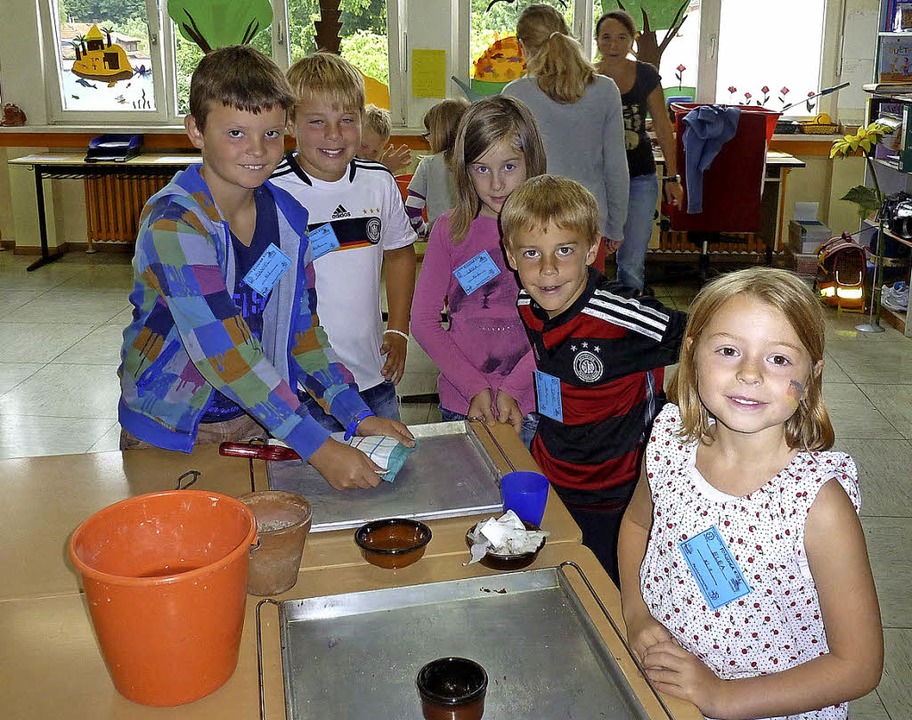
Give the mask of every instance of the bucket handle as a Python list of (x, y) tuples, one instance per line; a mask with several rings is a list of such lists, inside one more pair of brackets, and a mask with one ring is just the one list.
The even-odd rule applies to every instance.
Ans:
[[(186, 489), (195, 484), (202, 474), (202, 472), (198, 470), (192, 469), (185, 472), (178, 477), (175, 490), (179, 490)], [(182, 484), (184, 480), (188, 478), (192, 478), (186, 484)]]
[(256, 606), (256, 639), (258, 680), (259, 692), (259, 706), (260, 720), (266, 720), (265, 698), (264, 669), (262, 645), (261, 610), (262, 606), (267, 603), (272, 604), (279, 608), (279, 603), (271, 598), (266, 598), (258, 602)]

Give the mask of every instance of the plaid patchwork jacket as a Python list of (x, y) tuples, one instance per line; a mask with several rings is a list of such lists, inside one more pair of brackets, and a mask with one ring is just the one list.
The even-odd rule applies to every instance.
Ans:
[(177, 174), (169, 184), (147, 202), (142, 214), (134, 258), (133, 321), (125, 330), (118, 375), (122, 386), (118, 417), (123, 427), (136, 437), (158, 447), (191, 452), (201, 418), (213, 392), (221, 392), (242, 406), (276, 438), (283, 440), (306, 459), (330, 436), (299, 402), (295, 389), (302, 385), (324, 408), (347, 427), (356, 414), (366, 409), (350, 372), (338, 361), (317, 318), (312, 252), (306, 235), (307, 211), (286, 192), (267, 182), (276, 204), (279, 230), (275, 243), (294, 262), (274, 287), (265, 309), (262, 343), (253, 336), (235, 304), (230, 289), (235, 287), (235, 264), (228, 223), (219, 212), (200, 173), (199, 164)]

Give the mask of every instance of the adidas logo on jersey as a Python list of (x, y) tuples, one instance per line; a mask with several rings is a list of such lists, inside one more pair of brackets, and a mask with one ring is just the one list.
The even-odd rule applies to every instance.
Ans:
[(345, 209), (343, 205), (340, 204), (332, 213), (332, 219), (334, 220), (349, 217), (351, 217), (351, 213)]

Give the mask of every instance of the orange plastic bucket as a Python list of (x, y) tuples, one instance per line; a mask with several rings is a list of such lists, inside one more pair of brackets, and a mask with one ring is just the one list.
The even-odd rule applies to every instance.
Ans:
[(81, 576), (92, 620), (104, 660), (117, 690), (130, 700), (144, 705), (174, 706), (200, 699), (223, 685), (236, 669), (244, 619), (250, 546), (256, 542), (256, 519), (249, 508), (234, 498), (206, 491), (178, 490), (141, 495), (106, 507), (83, 522), (70, 539), (69, 554)]

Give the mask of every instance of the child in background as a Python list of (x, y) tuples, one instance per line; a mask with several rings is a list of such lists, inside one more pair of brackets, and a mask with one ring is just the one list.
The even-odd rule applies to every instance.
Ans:
[[(534, 119), (521, 101), (494, 95), (472, 104), (461, 120), (453, 153), (458, 202), (454, 209), (440, 217), (432, 230), (417, 286), (412, 311), (412, 334), (439, 368), (438, 389), (443, 421), (473, 417), (492, 425), (495, 419), (512, 424), (528, 447), (535, 430), (533, 380), (534, 360), (515, 306), (518, 288), (515, 276), (506, 265), (500, 243), (498, 220), (503, 203), (514, 189), (527, 178), (545, 172), (545, 155)], [(442, 309), (448, 311), (449, 329), (441, 326)]]
[(186, 127), (189, 138), (202, 155), (202, 163), (177, 173), (169, 185), (150, 199), (143, 210), (134, 259), (133, 322), (125, 329), (119, 372), (121, 387), (119, 414), (122, 450), (151, 446), (190, 453), (195, 444), (246, 440), (266, 432), (288, 444), (338, 489), (379, 485), (378, 467), (358, 450), (337, 442), (312, 418), (293, 391), (301, 384), (351, 433), (390, 435), (411, 445), (410, 435), (403, 424), (374, 417), (359, 397), (351, 375), (336, 357), (316, 319), (311, 247), (304, 231), (308, 212), (287, 193), (267, 181), (281, 157), (287, 114), (295, 98), (279, 67), (250, 45), (223, 47), (205, 56), (192, 75)]
[(693, 303), (679, 367), (668, 388), (671, 401), (655, 421), (640, 481), (622, 525), (620, 550), (622, 602), (629, 640), (657, 689), (694, 702), (706, 716), (720, 718), (847, 718), (847, 701), (869, 693), (879, 682), (884, 658), (879, 608), (858, 513), (859, 499), (856, 465), (846, 453), (825, 451), (833, 445), (834, 433), (823, 400), (821, 373), (824, 362), (824, 322), (818, 300), (799, 278), (784, 270), (753, 268), (722, 276), (703, 288)]
[(411, 164), (412, 158), (411, 150), (404, 144), (397, 148), (387, 144), (392, 132), (392, 123), (389, 111), (369, 103), (365, 108), (363, 117), (362, 138), (357, 156), (363, 159), (377, 161), (386, 166), (393, 175), (399, 174), (406, 170)]
[[(452, 164), (452, 156), (460, 120), (469, 106), (468, 101), (462, 98), (444, 100), (431, 108), (424, 116), (425, 134), (433, 154), (421, 159), (409, 184), (406, 210), (413, 227), (420, 236), (427, 236), (439, 216), (456, 206), (456, 192)], [(422, 218), (422, 210), (427, 207), (427, 224)]]
[(522, 184), (505, 203), (501, 217), (504, 247), (511, 266), (517, 271), (523, 288), (518, 301), (520, 316), (529, 335), (537, 367), (535, 375), (540, 423), (531, 449), (534, 458), (582, 530), (583, 544), (590, 548), (617, 584), (617, 539), (621, 518), (634, 489), (643, 452), (652, 422), (663, 402), (664, 366), (676, 362), (687, 316), (648, 297), (636, 298), (637, 291), (605, 278), (593, 268), (601, 233), (597, 200), (581, 184), (567, 178), (544, 175)]
[[(292, 194), (310, 212), (308, 231), (314, 248), (318, 315), (336, 352), (352, 373), (365, 401), (377, 416), (399, 420), (399, 410), (395, 387), (404, 373), (409, 329), (409, 315), (415, 280), (416, 260), (413, 246), (416, 236), (408, 221), (398, 186), (389, 171), (378, 163), (354, 158), (361, 144), (361, 119), (364, 100), (363, 76), (339, 55), (319, 52), (295, 62), (287, 74), (298, 99), (290, 122), (298, 147), (281, 162), (272, 177), (274, 183)], [(383, 331), (380, 304), (381, 267), (385, 273), (388, 311), (388, 328)], [(335, 419), (323, 413), (305, 397), (314, 416), (335, 432), (340, 429)]]

